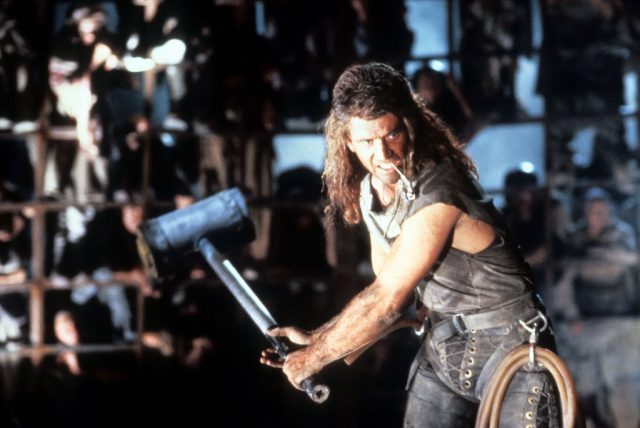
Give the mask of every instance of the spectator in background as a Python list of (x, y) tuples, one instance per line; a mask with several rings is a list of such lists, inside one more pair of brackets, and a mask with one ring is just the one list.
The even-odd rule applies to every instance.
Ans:
[[(0, 181), (2, 184), (3, 190), (2, 200), (9, 202), (23, 202), (29, 200), (33, 197), (34, 189), (34, 170), (29, 155), (29, 146), (27, 138), (3, 138), (0, 143)], [(5, 192), (9, 190), (9, 195)]]
[(469, 136), (469, 122), (472, 118), (473, 114), (469, 106), (452, 77), (441, 72), (435, 70), (428, 66), (424, 66), (416, 71), (413, 76), (411, 82), (415, 92), (425, 100), (427, 107), (444, 120), (452, 129), (457, 137), (467, 140)]
[(189, 25), (188, 8), (183, 7), (182, 2), (173, 0), (129, 0), (121, 3), (120, 14), (122, 18), (121, 36), (126, 47), (124, 62), (126, 67), (140, 72), (139, 86), (145, 102), (144, 114), (149, 117), (151, 124), (155, 127), (178, 131), (185, 131), (189, 128), (187, 106), (188, 102), (184, 60), (186, 53), (187, 29)]
[[(249, 13), (243, 12), (243, 8), (235, 6), (231, 3), (221, 5), (215, 0), (194, 3), (194, 25), (190, 35), (190, 48), (187, 52), (187, 57), (191, 62), (190, 82), (193, 99), (194, 131), (200, 135), (205, 136), (213, 132), (220, 134), (226, 130), (225, 105), (225, 82), (229, 73), (229, 68), (233, 68), (232, 64), (225, 61), (232, 55), (252, 57), (257, 58), (255, 39), (255, 29), (248, 25), (236, 24), (236, 21), (245, 22), (249, 17)], [(242, 28), (225, 35), (226, 30), (237, 26)], [(236, 53), (228, 40), (234, 40), (234, 46), (239, 47)]]
[(16, 6), (13, 1), (4, 1), (0, 6), (0, 130), (11, 129), (17, 133), (32, 131), (36, 128), (34, 121), (37, 117), (42, 99), (37, 76), (36, 54), (25, 31), (25, 26), (31, 25), (31, 22), (21, 22), (20, 17), (16, 12)]
[(291, 275), (311, 278), (316, 281), (329, 274), (329, 267), (326, 255), (326, 246), (325, 233), (319, 208), (322, 195), (322, 183), (320, 174), (307, 167), (298, 167), (282, 172), (277, 178), (277, 189), (276, 196), (279, 201), (296, 204), (275, 209), (272, 226), (270, 251), (267, 261), (270, 270), (277, 275), (286, 276)]
[(557, 299), (562, 302), (559, 306), (563, 319), (568, 320), (590, 317), (636, 315), (638, 302), (638, 282), (635, 267), (638, 261), (635, 234), (632, 227), (617, 218), (609, 195), (601, 188), (590, 188), (584, 196), (584, 217), (577, 223), (576, 228), (569, 236), (570, 259), (556, 290)]
[[(80, 342), (79, 334), (73, 317), (71, 313), (67, 311), (60, 311), (56, 313), (54, 320), (54, 334), (59, 343), (71, 347), (78, 346)], [(59, 353), (57, 361), (65, 365), (72, 375), (77, 375), (81, 374), (81, 370), (76, 352), (70, 350)]]
[(621, 17), (623, 21), (626, 40), (627, 45), (634, 50), (640, 40), (640, 4), (634, 0), (621, 0), (623, 13)]
[[(54, 301), (53, 306), (59, 306), (71, 312), (78, 328), (81, 343), (107, 343), (115, 341), (128, 341), (134, 339), (131, 308), (124, 288), (126, 284), (134, 283), (144, 290), (144, 276), (132, 272), (118, 271), (118, 260), (112, 260), (113, 252), (107, 251), (119, 236), (114, 228), (113, 213), (108, 210), (96, 211), (94, 207), (86, 208), (69, 207), (59, 214), (57, 231), (53, 239), (54, 272), (51, 276), (52, 284), (58, 288), (72, 287), (69, 293), (64, 292), (64, 297)], [(119, 249), (118, 256), (123, 257), (122, 252), (127, 251), (129, 247)]]
[[(22, 347), (29, 345), (29, 301), (28, 280), (30, 276), (31, 235), (29, 218), (19, 209), (0, 211), (0, 346), (5, 353), (0, 360), (0, 426), (11, 426), (19, 411), (19, 407), (24, 398), (26, 382), (25, 371), (28, 358), (19, 353)], [(23, 201), (23, 193), (11, 182), (0, 178), (0, 206)], [(15, 147), (9, 143), (13, 140), (0, 141), (0, 146), (6, 143), (11, 148)], [(9, 153), (4, 160), (12, 160)], [(6, 169), (0, 168), (0, 172), (7, 173)], [(19, 160), (18, 152), (13, 160)]]
[[(196, 41), (197, 63), (193, 82), (197, 108), (196, 114), (197, 124), (196, 131), (203, 136), (202, 153), (205, 169), (213, 169), (209, 177), (218, 182), (209, 184), (204, 193), (208, 194), (216, 190), (233, 186), (244, 186), (245, 172), (259, 170), (259, 160), (247, 167), (246, 154), (259, 153), (254, 160), (262, 158), (263, 153), (268, 160), (271, 155), (270, 142), (258, 141), (253, 149), (248, 149), (249, 140), (263, 134), (270, 135), (276, 128), (274, 113), (275, 106), (271, 87), (277, 84), (271, 82), (274, 69), (268, 58), (269, 47), (264, 39), (256, 33), (255, 12), (253, 4), (247, 0), (202, 3), (198, 7), (199, 14), (197, 24), (199, 29), (194, 37)], [(256, 194), (261, 194), (252, 184), (245, 186)]]
[(61, 30), (54, 35), (51, 57), (49, 61), (49, 86), (54, 97), (51, 121), (54, 125), (74, 124), (77, 147), (74, 141), (55, 142), (56, 157), (59, 182), (56, 191), (65, 194), (68, 187), (77, 198), (84, 198), (93, 191), (105, 192), (107, 183), (107, 162), (100, 150), (100, 142), (96, 138), (96, 129), (99, 123), (94, 112), (94, 105), (99, 99), (96, 82), (100, 75), (100, 71), (110, 71), (118, 65), (118, 59), (114, 54), (109, 35), (105, 28), (106, 15), (100, 6), (81, 6), (69, 8), (66, 23)]
[(577, 391), (581, 398), (586, 417), (598, 426), (638, 426), (640, 415), (637, 404), (640, 400), (640, 387), (637, 360), (640, 356), (640, 344), (637, 339), (638, 319), (638, 250), (634, 232), (630, 226), (616, 218), (615, 209), (608, 194), (600, 188), (590, 188), (584, 196), (584, 217), (579, 220), (574, 231), (569, 236), (571, 253), (565, 265), (564, 271), (549, 300), (551, 312), (556, 319), (559, 347), (575, 379)]
[(406, 22), (406, 6), (404, 1), (385, 0), (381, 1), (365, 0), (352, 0), (350, 3), (356, 17), (352, 42), (355, 46), (356, 62), (376, 61), (387, 63), (400, 70), (404, 69), (404, 64), (410, 57), (414, 37)]
[[(262, 199), (272, 196), (271, 165), (273, 157), (272, 138), (279, 124), (277, 93), (278, 83), (283, 79), (276, 71), (269, 53), (271, 47), (264, 38), (256, 33), (255, 4), (247, 0), (236, 1), (203, 3), (199, 8), (211, 12), (202, 16), (198, 38), (212, 42), (210, 48), (202, 51), (202, 62), (198, 68), (199, 79), (194, 90), (207, 102), (198, 103), (204, 122), (197, 128), (201, 130), (200, 158), (203, 175), (201, 195), (205, 196), (218, 190), (239, 186), (249, 198)], [(268, 250), (268, 234), (271, 214), (269, 208), (257, 206), (251, 214), (257, 226), (258, 239), (250, 245), (251, 255), (257, 259), (264, 259)]]
[(269, 61), (273, 67), (269, 78), (273, 87), (278, 115), (283, 121), (282, 125), (289, 127), (306, 127), (315, 130), (329, 102), (328, 96), (332, 79), (332, 61), (334, 54), (334, 46), (331, 2), (310, 2), (303, 3), (293, 0), (279, 0), (266, 3), (265, 14), (267, 30), (265, 36), (270, 52)]
[[(29, 231), (27, 224), (27, 219), (20, 211), (5, 211), (0, 213), (0, 283), (5, 285), (22, 283), (26, 280), (28, 272), (30, 252)], [(0, 182), (0, 203), (5, 202), (20, 202), (17, 190), (10, 182)]]
[(470, 104), (473, 111), (483, 115), (485, 119), (514, 119), (522, 115), (515, 95), (515, 76), (518, 64), (517, 60), (518, 54), (530, 54), (532, 47), (531, 22), (531, 13), (528, 1), (502, 0), (474, 0), (461, 3), (461, 22), (462, 34), (460, 42), (460, 49), (462, 73), (462, 89)]
[(274, 65), (271, 81), (276, 94), (277, 111), (282, 124), (289, 119), (287, 126), (315, 130), (328, 106), (331, 87), (339, 72), (350, 64), (374, 60), (388, 63), (399, 69), (404, 69), (404, 63), (410, 58), (413, 41), (413, 34), (406, 23), (406, 7), (404, 1), (382, 0), (372, 1), (366, 0), (314, 2), (302, 4), (292, 0), (280, 0), (266, 3), (266, 35)]
[(130, 404), (140, 391), (129, 380), (132, 375), (131, 367), (135, 367), (134, 356), (129, 352), (78, 352), (72, 347), (84, 344), (82, 336), (82, 323), (73, 312), (64, 310), (57, 313), (52, 320), (55, 340), (59, 343), (57, 353), (47, 353), (33, 368), (28, 381), (29, 399), (19, 424), (26, 426), (50, 426), (76, 428), (84, 427), (98, 423), (107, 426), (126, 426), (130, 421), (135, 409)]
[[(565, 179), (564, 175), (577, 172), (580, 177), (603, 179), (614, 178), (615, 169), (626, 168), (630, 153), (624, 139), (624, 125), (618, 114), (618, 108), (624, 103), (623, 84), (625, 60), (629, 55), (629, 47), (624, 43), (620, 32), (623, 15), (620, 2), (605, 0), (570, 0), (566, 1), (548, 0), (543, 3), (543, 43), (541, 49), (537, 91), (545, 97), (547, 115), (553, 119), (549, 124), (551, 170), (555, 173), (558, 179)], [(596, 133), (593, 143), (593, 155), (590, 164), (576, 171), (572, 159), (572, 154), (569, 144), (578, 129), (588, 126), (595, 127)], [(581, 115), (588, 120), (580, 120)]]
[(120, 209), (113, 212), (111, 233), (105, 243), (105, 258), (103, 265), (110, 273), (112, 281), (138, 286), (140, 292), (146, 295), (152, 294), (151, 286), (138, 251), (136, 241), (136, 232), (144, 217), (144, 212), (140, 198), (133, 197), (128, 199)]
[(547, 268), (553, 269), (551, 277), (558, 276), (555, 267), (549, 265), (550, 261), (562, 256), (565, 249), (565, 232), (566, 225), (564, 207), (558, 199), (552, 197), (547, 207), (544, 189), (539, 186), (538, 179), (534, 172), (526, 172), (520, 169), (512, 169), (505, 177), (504, 183), (505, 195), (505, 205), (501, 208), (527, 263), (531, 266), (534, 279), (534, 287), (544, 300), (548, 293)]
[[(28, 332), (28, 321), (29, 315), (28, 292), (25, 288), (30, 272), (30, 259), (31, 253), (30, 240), (30, 229), (27, 217), (21, 211), (0, 211), (0, 292), (0, 345), (4, 349), (11, 351), (18, 349), (29, 341)], [(0, 407), (4, 404), (8, 405), (18, 392), (21, 385), (18, 385), (19, 369), (21, 365), (21, 357), (8, 356), (0, 360)], [(0, 181), (0, 204), (22, 201), (18, 192), (10, 182)]]
[[(27, 244), (23, 242), (28, 235), (25, 231), (25, 220), (20, 214), (9, 212), (0, 212), (0, 287), (14, 286), (27, 283), (27, 274), (28, 258), (24, 256), (27, 251)], [(27, 330), (28, 308), (27, 299), (23, 292), (8, 293), (4, 291), (0, 296), (0, 344), (10, 349), (17, 344), (27, 342)]]
[(136, 337), (132, 309), (129, 302), (129, 298), (126, 291), (128, 286), (133, 286), (136, 293), (140, 293), (149, 297), (153, 292), (148, 277), (137, 250), (136, 239), (136, 230), (143, 220), (143, 208), (140, 201), (131, 198), (120, 208), (109, 212), (109, 219), (108, 238), (102, 241), (104, 246), (100, 251), (103, 257), (98, 269), (93, 273), (92, 277), (102, 281), (96, 293), (98, 300), (109, 308), (111, 324), (115, 331), (115, 340), (133, 341)]
[[(169, 132), (161, 132), (157, 129), (151, 127), (149, 119), (141, 114), (135, 114), (130, 116), (126, 122), (114, 129), (114, 140), (117, 145), (119, 157), (110, 164), (110, 187), (109, 194), (115, 201), (126, 201), (131, 194), (142, 195), (146, 191), (146, 197), (157, 202), (172, 202), (177, 203), (181, 197), (193, 198), (193, 172), (187, 169), (197, 169), (197, 163), (183, 164), (179, 162), (182, 147), (177, 146), (178, 137)], [(192, 155), (191, 162), (195, 162)]]

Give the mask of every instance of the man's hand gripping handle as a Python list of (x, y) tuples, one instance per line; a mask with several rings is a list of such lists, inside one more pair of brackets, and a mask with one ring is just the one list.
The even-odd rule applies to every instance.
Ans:
[[(278, 337), (270, 335), (273, 330), (270, 329), (266, 336), (273, 348), (272, 351), (274, 351), (277, 356), (278, 361), (274, 361), (273, 357), (264, 352), (263, 352), (261, 360), (264, 364), (281, 368), (289, 352), (289, 349), (286, 343)], [(321, 383), (319, 379), (314, 375), (303, 380), (299, 386), (314, 402), (319, 403), (326, 401), (330, 394), (330, 388), (326, 385)], [(291, 327), (286, 329), (292, 329)], [(279, 327), (274, 328), (279, 329)]]
[[(202, 254), (206, 260), (246, 313), (264, 334), (273, 346), (274, 351), (283, 362), (286, 358), (288, 353), (287, 344), (266, 332), (277, 323), (264, 305), (235, 268), (213, 245), (207, 238), (203, 237), (196, 241), (196, 247)], [(325, 385), (319, 384), (313, 375), (301, 382), (300, 386), (314, 402), (319, 403), (326, 401), (331, 390)], [(273, 366), (277, 364), (268, 364)]]

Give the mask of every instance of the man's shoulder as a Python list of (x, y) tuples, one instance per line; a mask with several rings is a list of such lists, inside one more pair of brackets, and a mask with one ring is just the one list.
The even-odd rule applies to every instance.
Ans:
[(414, 186), (420, 190), (420, 193), (428, 193), (431, 191), (446, 189), (452, 192), (471, 193), (476, 194), (482, 191), (478, 184), (467, 171), (462, 170), (449, 161), (444, 161), (427, 165), (419, 171), (414, 182)]
[(418, 178), (429, 179), (456, 177), (468, 176), (468, 173), (460, 168), (448, 159), (445, 159), (437, 162), (435, 161), (428, 162), (418, 171), (417, 176)]

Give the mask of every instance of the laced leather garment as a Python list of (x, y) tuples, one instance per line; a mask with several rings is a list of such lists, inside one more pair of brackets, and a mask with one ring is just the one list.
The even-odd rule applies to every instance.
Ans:
[[(478, 403), (497, 365), (511, 349), (527, 341), (528, 335), (518, 323), (518, 319), (529, 320), (536, 316), (540, 307), (532, 292), (533, 285), (530, 269), (520, 253), (501, 215), (473, 177), (467, 172), (457, 169), (449, 160), (424, 168), (410, 184), (415, 197), (408, 197), (408, 188), (400, 182), (396, 189), (395, 201), (386, 207), (381, 206), (372, 191), (369, 174), (362, 180), (360, 190), (360, 206), (365, 224), (374, 239), (387, 251), (399, 235), (403, 221), (424, 207), (436, 203), (443, 203), (457, 207), (472, 218), (488, 224), (494, 228), (495, 238), (487, 248), (475, 254), (466, 253), (446, 245), (430, 272), (417, 286), (417, 294), (429, 311), (430, 328), (410, 370), (408, 386), (419, 369), (430, 366), (441, 381), (457, 394)], [(543, 423), (550, 416), (549, 407), (554, 401), (553, 387), (549, 382), (529, 379), (527, 389), (537, 390), (535, 399), (539, 406), (533, 411), (536, 420)], [(438, 326), (450, 321), (455, 314), (476, 314), (491, 313), (481, 328), (462, 332), (448, 331)]]

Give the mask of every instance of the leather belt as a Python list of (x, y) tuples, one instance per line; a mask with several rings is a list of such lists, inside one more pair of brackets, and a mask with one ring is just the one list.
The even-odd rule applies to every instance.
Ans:
[(535, 315), (538, 312), (531, 294), (526, 294), (489, 309), (473, 313), (465, 313), (447, 314), (433, 313), (429, 315), (432, 323), (431, 336), (433, 342), (438, 343), (451, 337), (457, 334), (465, 336), (474, 331), (507, 326), (517, 322), (520, 319), (527, 319)]

